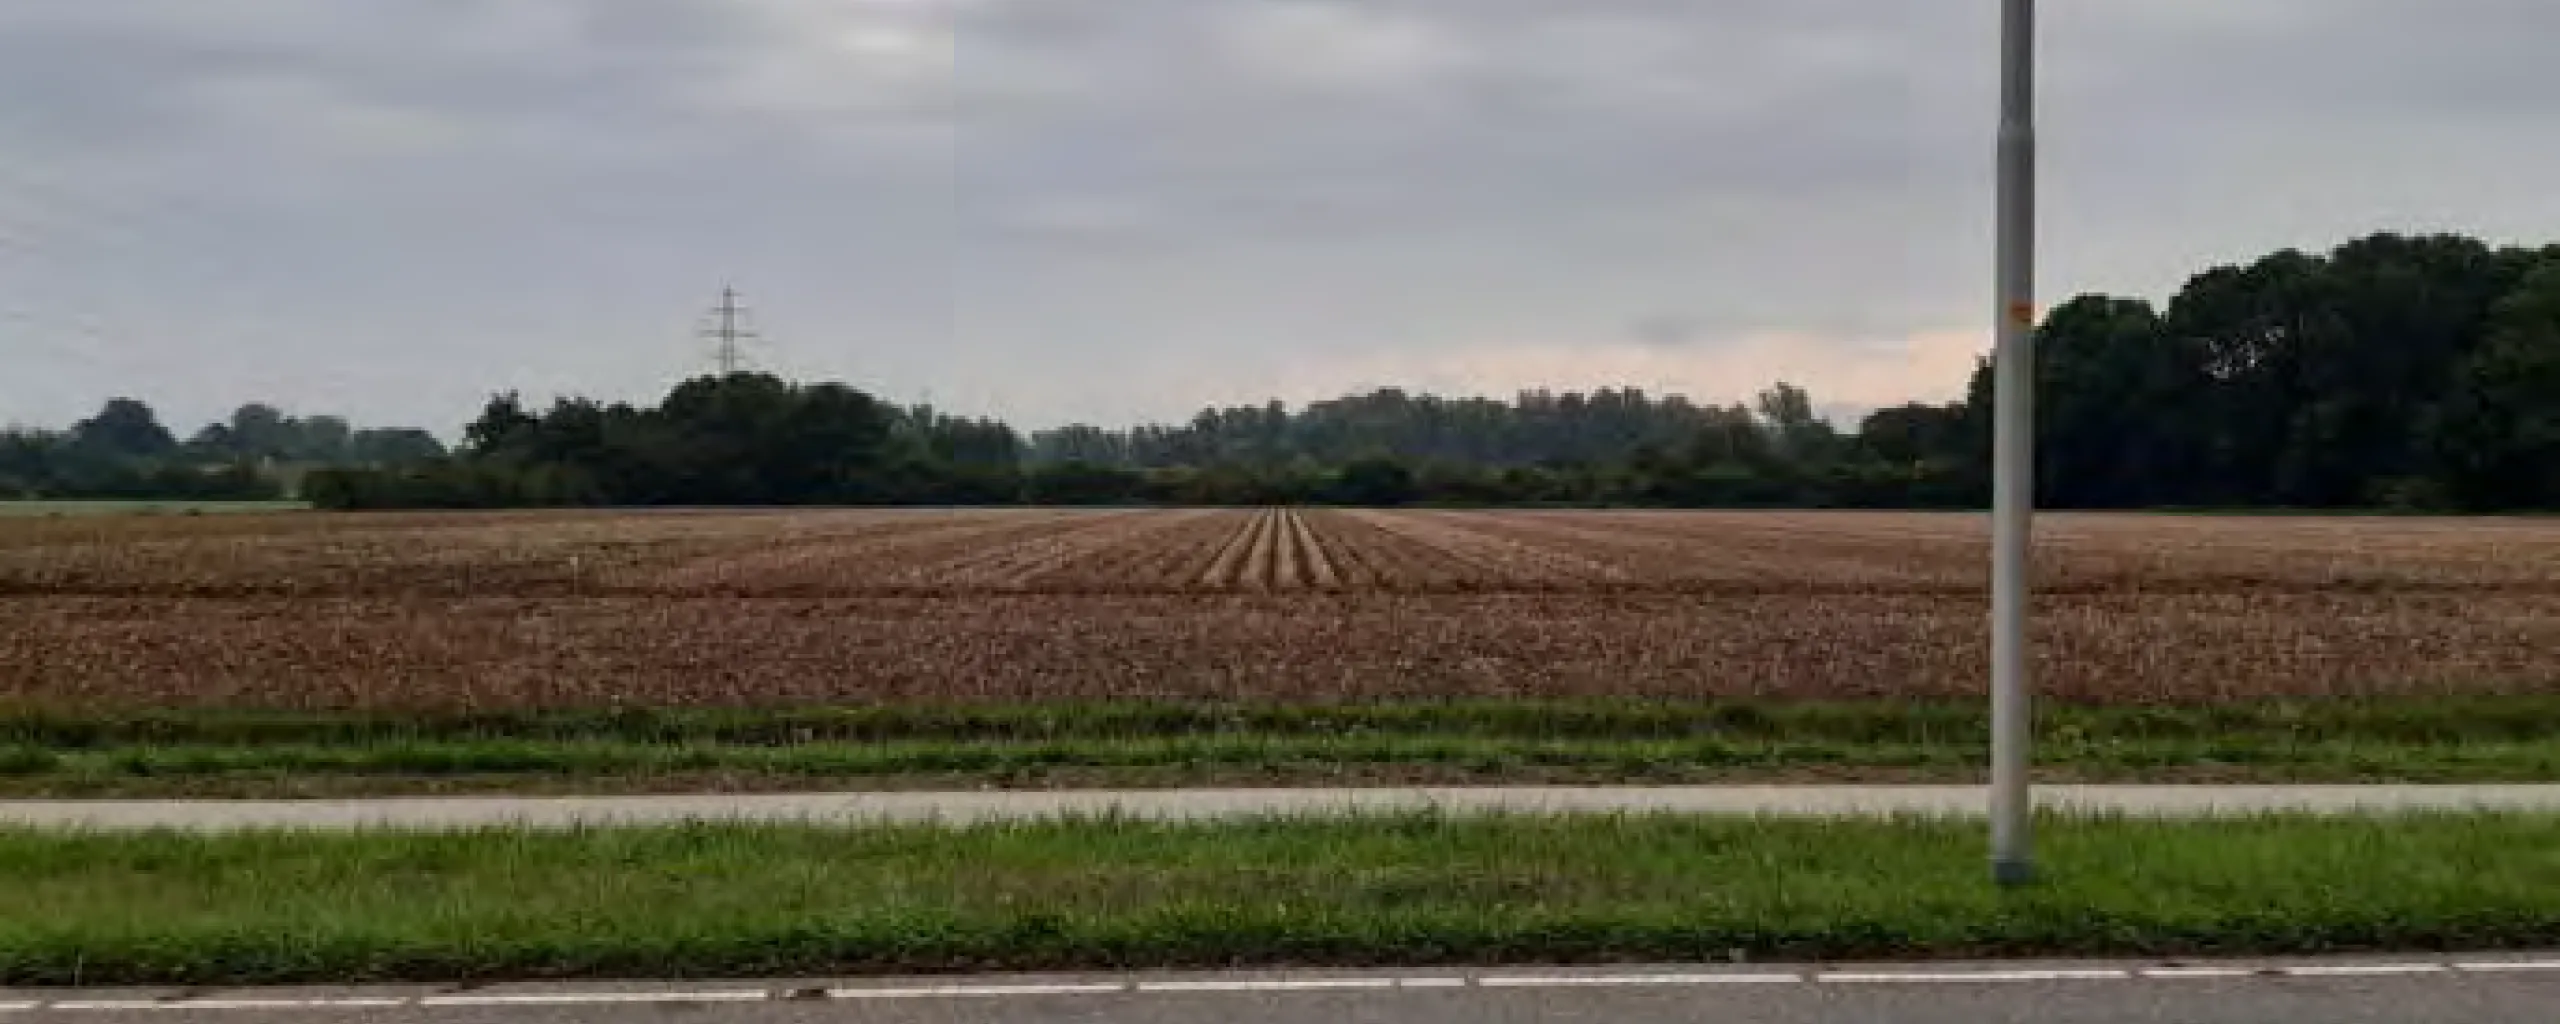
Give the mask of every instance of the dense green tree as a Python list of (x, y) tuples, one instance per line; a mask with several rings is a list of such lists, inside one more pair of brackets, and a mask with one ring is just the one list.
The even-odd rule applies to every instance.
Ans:
[(54, 493), (56, 461), (63, 442), (58, 435), (18, 429), (0, 431), (0, 499), (45, 497)]
[(1099, 506), (1131, 503), (1139, 496), (1146, 483), (1145, 474), (1135, 470), (1080, 461), (1070, 461), (1030, 467), (1024, 474), (1024, 498), (1034, 504), (1068, 506)]
[(128, 397), (108, 400), (96, 416), (81, 421), (71, 429), (72, 442), (76, 447), (99, 456), (144, 459), (156, 458), (172, 454), (178, 446), (176, 439), (159, 421), (156, 414), (148, 404)]
[(331, 415), (315, 415), (297, 421), (295, 442), (288, 456), (296, 460), (329, 463), (343, 463), (351, 460), (354, 430), (345, 418)]
[(235, 436), (227, 424), (211, 423), (202, 428), (185, 442), (184, 451), (190, 457), (200, 459), (223, 459), (239, 457), (240, 449)]
[(226, 421), (208, 424), (190, 438), (184, 446), (184, 457), (199, 461), (236, 461), (326, 465), (399, 463), (440, 456), (444, 448), (430, 433), (412, 428), (357, 429), (344, 417), (327, 414), (297, 418), (268, 403), (248, 403), (236, 409)]
[[(198, 500), (278, 498), (303, 467), (355, 459), (355, 434), (341, 417), (316, 417), (298, 422), (267, 405), (251, 405), (227, 421), (205, 426), (180, 445), (145, 402), (119, 397), (61, 434), (25, 429), (0, 432), (0, 497)], [(387, 431), (398, 439), (402, 459), (441, 455), (441, 445), (423, 431)], [(247, 427), (257, 444), (242, 443), (240, 428)], [(276, 463), (297, 459), (302, 465), (281, 469)]]
[(1966, 409), (1962, 404), (1938, 406), (1914, 403), (1874, 411), (1863, 420), (1854, 441), (1862, 451), (1887, 464), (1906, 467), (1936, 461), (1962, 460), (1966, 449)]
[(349, 459), (356, 463), (368, 465), (403, 465), (424, 462), (443, 457), (446, 453), (445, 446), (430, 432), (415, 428), (369, 428), (356, 431), (350, 441)]
[(1768, 428), (1768, 435), (1782, 457), (1800, 463), (1822, 463), (1838, 457), (1837, 432), (1816, 414), (1810, 395), (1804, 389), (1781, 381), (1760, 394), (1754, 405)]
[(1605, 390), (1589, 393), (1524, 392), (1509, 403), (1481, 398), (1449, 399), (1391, 389), (1310, 404), (1295, 413), (1278, 403), (1203, 410), (1179, 426), (1149, 425), (1116, 432), (1081, 424), (1031, 435), (1023, 456), (1033, 463), (1075, 460), (1149, 468), (1229, 462), (1275, 466), (1302, 458), (1337, 466), (1368, 455), (1383, 454), (1414, 464), (1438, 462), (1506, 467), (1621, 459), (1636, 444), (1684, 445), (1698, 429), (1721, 422), (1726, 410), (1704, 409), (1677, 398), (1657, 399), (1635, 390)]
[(1380, 455), (1354, 459), (1340, 470), (1329, 497), (1342, 504), (1384, 507), (1401, 506), (1412, 502), (1420, 496), (1414, 470), (1394, 457)]
[(2056, 307), (2037, 333), (2038, 498), (2049, 505), (2085, 508), (2133, 507), (2169, 498), (2206, 457), (2200, 437), (2160, 411), (2202, 399), (2206, 383), (2197, 347), (2167, 331), (2148, 302), (2086, 295)]
[(288, 458), (299, 445), (298, 431), (288, 416), (275, 406), (264, 403), (247, 403), (235, 410), (226, 426), (219, 435), (230, 454), (251, 458)]
[(479, 455), (495, 455), (520, 449), (525, 436), (540, 425), (540, 421), (525, 410), (520, 394), (507, 392), (492, 397), (485, 405), (480, 415), (463, 429), (464, 451)]
[(2461, 359), (2426, 439), (2444, 470), (2441, 481), (2442, 496), (2465, 507), (2483, 510), (2560, 508), (2560, 261), (2540, 267), (2498, 305), (2485, 340)]

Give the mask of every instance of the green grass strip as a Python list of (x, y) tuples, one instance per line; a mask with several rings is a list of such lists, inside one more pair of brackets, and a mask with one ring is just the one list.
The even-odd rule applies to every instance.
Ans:
[[(163, 710), (115, 714), (31, 708), (0, 709), (0, 796), (345, 795), (394, 792), (862, 787), (1545, 782), (1970, 781), (1984, 768), (1988, 730), (1982, 703), (1668, 702), (1594, 699), (1310, 705), (1147, 702), (585, 710), (395, 716), (387, 713)], [(2381, 782), (2527, 782), (2560, 779), (2560, 697), (2245, 702), (2206, 707), (2049, 706), (2040, 714), (2037, 762), (2044, 777), (2057, 781)]]
[(1979, 825), (1960, 822), (1625, 818), (1389, 819), (1181, 825), (1094, 821), (949, 829), (712, 827), (561, 833), (0, 836), (0, 984), (203, 984), (424, 979), (776, 975), (1003, 969), (1108, 969), (1187, 966), (1722, 959), (1737, 949), (1759, 959), (2049, 955), (2159, 955), (2530, 948), (2560, 944), (2560, 818), (2516, 816), (2426, 816), (2395, 819), (2264, 818), (2193, 823), (2048, 819), (2041, 835), (2046, 883), (2011, 893), (1987, 885)]
[[(732, 787), (821, 786), (879, 780), (1153, 786), (1205, 781), (1326, 782), (1370, 776), (1444, 782), (1682, 782), (1868, 778), (1895, 781), (1961, 781), (1979, 778), (1988, 752), (1979, 736), (1933, 744), (1743, 739), (1544, 740), (1428, 735), (1230, 736), (975, 742), (935, 740), (754, 746), (603, 741), (435, 740), (339, 745), (145, 746), (56, 750), (22, 746), (0, 748), (0, 794), (70, 796), (176, 793), (203, 784), (224, 792), (257, 792), (261, 785), (333, 780), (343, 792), (433, 788), (438, 781), (502, 790), (517, 784), (576, 782), (593, 789), (655, 789), (654, 780), (722, 778)], [(2560, 779), (2560, 737), (2536, 743), (2467, 743), (2427, 746), (2345, 740), (2104, 740), (2049, 740), (2037, 750), (2039, 768), (2049, 779), (2078, 781), (2525, 782)]]
[(290, 500), (210, 500), (206, 501), (138, 499), (130, 500), (102, 499), (0, 499), (0, 519), (15, 517), (94, 517), (128, 515), (187, 515), (269, 513), (310, 510), (309, 502)]

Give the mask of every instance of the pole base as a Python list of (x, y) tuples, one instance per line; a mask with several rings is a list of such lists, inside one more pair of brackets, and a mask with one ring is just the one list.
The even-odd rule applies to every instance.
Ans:
[(1996, 885), (2005, 888), (2014, 888), (2029, 885), (2036, 881), (2036, 873), (2032, 862), (2023, 860), (1995, 859), (1992, 863), (1992, 878)]

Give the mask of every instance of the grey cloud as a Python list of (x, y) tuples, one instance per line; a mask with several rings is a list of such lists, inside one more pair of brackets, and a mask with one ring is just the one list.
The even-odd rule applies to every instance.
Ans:
[[(63, 421), (106, 390), (140, 390), (189, 417), (250, 396), (447, 426), (495, 386), (639, 396), (704, 363), (687, 333), (694, 310), (723, 279), (746, 285), (768, 322), (770, 364), (1037, 421), (1179, 415), (1196, 402), (1317, 393), (1405, 370), (1504, 392), (1553, 367), (1614, 367), (1730, 400), (1782, 374), (1851, 405), (1949, 392), (1964, 364), (1960, 338), (1986, 320), (1991, 3), (1943, 0), (389, 0), (22, 0), (0, 7), (0, 96), (0, 130), (0, 346), (34, 370), (0, 381), (0, 418)], [(2462, 229), (2516, 239), (2560, 235), (2560, 203), (2540, 183), (2560, 144), (2539, 86), (2560, 9), (2540, 0), (2090, 0), (2048, 4), (2048, 289), (2165, 290), (2200, 264), (2385, 226)]]

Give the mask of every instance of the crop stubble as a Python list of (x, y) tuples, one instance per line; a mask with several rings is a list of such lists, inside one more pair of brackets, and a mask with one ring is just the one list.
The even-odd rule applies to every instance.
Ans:
[[(0, 699), (64, 706), (480, 707), (1133, 697), (1306, 700), (1529, 695), (1944, 697), (1978, 693), (1983, 669), (1983, 524), (1973, 515), (1879, 514), (1198, 510), (913, 510), (260, 517), (0, 528)], [(2040, 546), (2039, 687), (2058, 697), (2089, 702), (2212, 701), (2257, 696), (2549, 692), (2560, 647), (2560, 522), (2052, 516)]]

